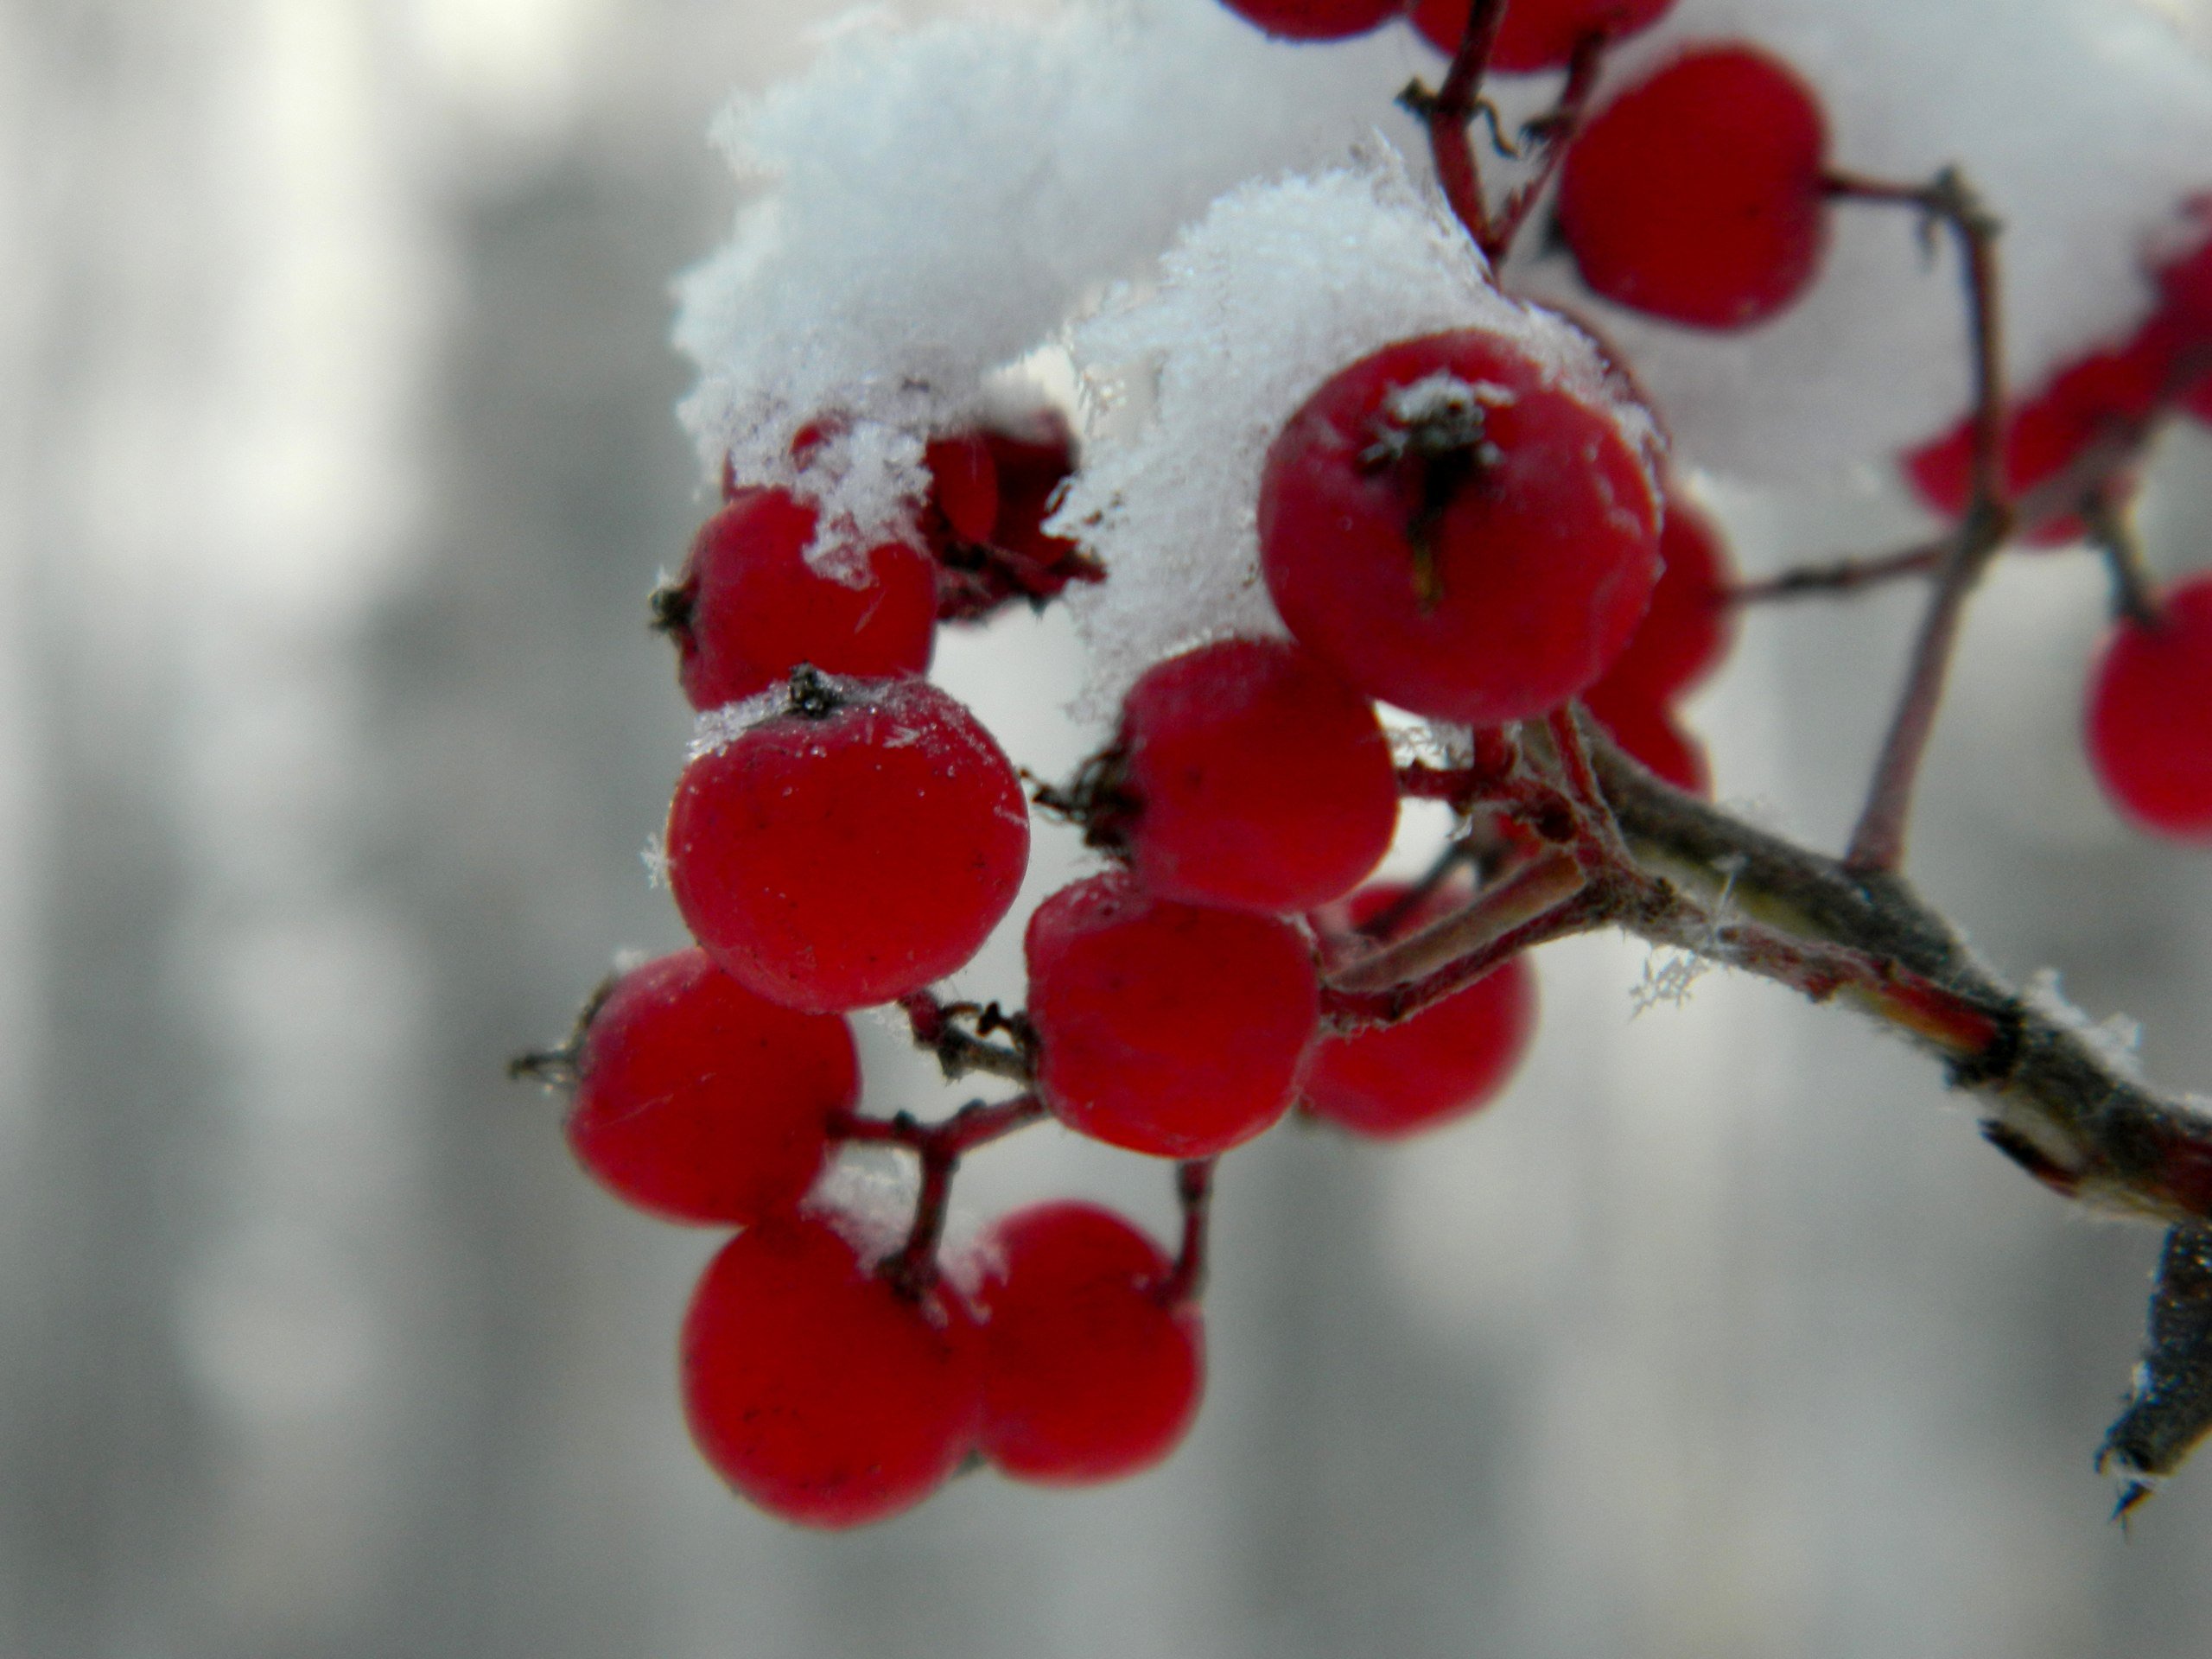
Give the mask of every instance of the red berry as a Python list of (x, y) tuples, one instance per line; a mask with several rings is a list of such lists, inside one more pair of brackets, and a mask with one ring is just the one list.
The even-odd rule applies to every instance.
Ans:
[(1287, 1107), (1300, 1058), (1317, 1026), (1318, 985), (1308, 945), (1294, 926), (1274, 918), (1184, 905), (1149, 896), (1126, 872), (1115, 872), (1066, 887), (1041, 903), (1027, 926), (1027, 1014), (1040, 1042), (1039, 1096), (1061, 1121), (1092, 1138), (1152, 1155), (1185, 1159), (1210, 1156), (1263, 1132)]
[(826, 671), (871, 677), (922, 673), (931, 663), (934, 630), (934, 571), (926, 553), (895, 542), (870, 549), (852, 582), (817, 571), (804, 556), (818, 522), (816, 508), (780, 490), (742, 487), (701, 528), (676, 584), (655, 597), (658, 620), (679, 647), (679, 681), (692, 706), (703, 709), (757, 694), (804, 661)]
[(1503, 335), (1470, 329), (1399, 342), (1351, 365), (1319, 389), (1279, 434), (1266, 459), (1257, 513), (1262, 568), (1270, 594), (1291, 632), (1368, 694), (1431, 717), (1489, 726), (1527, 717), (1556, 706), (1594, 682), (1623, 647), (1643, 612), (1658, 571), (1659, 498), (1644, 461), (1609, 412), (1561, 385), (1535, 358)]
[[(1536, 1025), (1536, 978), (1523, 957), (1516, 956), (1471, 987), (1393, 1027), (1325, 1037), (1317, 1045), (1300, 1090), (1308, 1110), (1359, 1134), (1379, 1139), (1409, 1135), (1468, 1114), (1493, 1098), (1519, 1066)], [(1358, 945), (1351, 933), (1402, 901), (1409, 889), (1401, 884), (1378, 884), (1359, 892), (1338, 913), (1320, 919), (1326, 937), (1333, 932), (1332, 955), (1341, 957)], [(1399, 938), (1434, 919), (1449, 901), (1418, 906), (1392, 931)]]
[(974, 1449), (982, 1396), (975, 1327), (953, 1297), (935, 1290), (912, 1300), (870, 1268), (841, 1233), (818, 1218), (776, 1217), (753, 1227), (727, 1245), (709, 1267), (694, 1295), (681, 1336), (682, 1388), (691, 1431), (704, 1457), (740, 1494), (783, 1518), (816, 1527), (846, 1528), (885, 1518), (925, 1498)]
[(932, 553), (938, 563), (938, 615), (944, 620), (978, 620), (1018, 598), (1039, 603), (1055, 596), (1072, 581), (1096, 580), (1101, 572), (1072, 540), (1046, 533), (1043, 523), (1057, 507), (1059, 491), (1076, 467), (1075, 435), (1058, 410), (1046, 406), (930, 445), (933, 512), (927, 528)]
[[(1674, 0), (1512, 0), (1497, 28), (1488, 67), (1505, 73), (1529, 73), (1565, 67), (1581, 41), (1601, 32), (1614, 40), (1650, 27), (1669, 10)], [(1464, 37), (1472, 0), (1420, 0), (1411, 19), (1421, 34), (1441, 50), (1455, 54)]]
[(1203, 1376), (1202, 1325), (1195, 1306), (1166, 1300), (1173, 1265), (1148, 1238), (1116, 1216), (1086, 1204), (1055, 1203), (1029, 1208), (997, 1223), (983, 1241), (987, 1268), (976, 1298), (984, 1320), (982, 1450), (1008, 1475), (1044, 1484), (1072, 1484), (1119, 1478), (1160, 1462), (1179, 1444), (1197, 1412)]
[(1797, 298), (1816, 276), (1827, 235), (1824, 119), (1815, 95), (1791, 68), (1764, 53), (1745, 46), (1723, 46), (1688, 51), (1624, 92), (1594, 115), (1567, 151), (1557, 199), (1560, 229), (1590, 288), (1622, 304), (1684, 324), (1718, 329), (1742, 328), (1773, 315)]
[(2212, 575), (2198, 575), (2164, 594), (2155, 626), (2122, 619), (2109, 633), (2092, 672), (2086, 730), (2088, 756), (2102, 788), (2124, 813), (2145, 830), (2189, 841), (2212, 838)]
[(954, 534), (971, 541), (988, 540), (999, 513), (1000, 499), (996, 468), (991, 448), (980, 432), (964, 432), (928, 442), (924, 459), (931, 480), (931, 500)]
[(1399, 798), (1389, 744), (1371, 704), (1314, 656), (1291, 642), (1233, 639), (1209, 645), (1157, 664), (1140, 678), (1125, 700), (1117, 743), (1128, 820), (1122, 834), (1139, 879), (1160, 897), (1263, 912), (1305, 911), (1348, 891), (1382, 860), (1395, 831)]
[(1660, 779), (1687, 792), (1709, 798), (1712, 788), (1710, 766), (1702, 744), (1683, 729), (1667, 703), (1631, 688), (1616, 690), (1602, 681), (1585, 698), (1588, 711), (1624, 751)]
[(955, 970), (969, 960), (1014, 900), (1026, 865), (1029, 830), (1018, 776), (988, 734), (962, 705), (924, 681), (830, 682), (806, 673), (793, 676), (791, 703), (694, 758), (678, 782), (666, 833), (669, 875), (678, 906), (695, 937), (728, 972), (761, 995), (791, 1007), (830, 1012), (892, 1000)]
[(989, 535), (993, 543), (1026, 555), (1041, 563), (1053, 566), (1077, 549), (1073, 541), (1046, 534), (1042, 525), (1056, 506), (1058, 492), (1077, 467), (1077, 447), (1073, 431), (1058, 410), (1045, 405), (1017, 416), (1003, 417), (981, 429), (981, 439), (991, 456), (997, 488), (997, 513)]
[(858, 1071), (853, 1040), (842, 1018), (796, 1012), (760, 999), (714, 965), (696, 948), (659, 958), (624, 975), (591, 1015), (575, 1059), (577, 1083), (566, 1129), (571, 1147), (584, 1167), (626, 1201), (678, 1221), (747, 1224), (797, 1204), (812, 1184), (826, 1158), (830, 1118), (858, 1100)]
[(1321, 41), (1347, 38), (1374, 30), (1403, 12), (1410, 0), (1222, 0), (1230, 10), (1272, 35), (1295, 40)]
[(1621, 701), (1630, 696), (1662, 702), (1680, 696), (1713, 671), (1732, 642), (1736, 619), (1725, 597), (1732, 576), (1724, 541), (1711, 520), (1674, 491), (1668, 492), (1659, 549), (1664, 566), (1652, 593), (1649, 607), (1622, 652), (1586, 696), (1586, 701)]
[[(2178, 347), (2175, 332), (2163, 319), (2154, 319), (2126, 342), (2094, 351), (2063, 365), (2008, 412), (2004, 441), (2005, 485), (2015, 499), (2050, 483), (2101, 445), (2119, 453), (2133, 448), (2166, 392)], [(1908, 454), (1903, 462), (1907, 479), (1923, 501), (1936, 512), (1956, 518), (1970, 502), (1974, 433), (1970, 415), (1942, 437)], [(2024, 526), (2024, 539), (2039, 545), (2056, 545), (2079, 539), (2086, 530), (2074, 512), (2046, 508)], [(2078, 493), (2068, 492), (2067, 508), (2072, 507)]]

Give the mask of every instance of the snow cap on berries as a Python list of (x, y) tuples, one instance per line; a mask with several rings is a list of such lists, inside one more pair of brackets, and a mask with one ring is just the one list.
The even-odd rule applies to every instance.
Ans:
[(1583, 333), (1554, 314), (1499, 294), (1464, 232), (1387, 142), (1373, 135), (1345, 162), (1320, 172), (1245, 185), (1224, 197), (1163, 256), (1157, 286), (1120, 289), (1099, 315), (1073, 330), (1069, 345), (1096, 406), (1084, 463), (1052, 527), (1078, 538), (1108, 566), (1109, 581), (1070, 597), (1092, 657), (1081, 714), (1102, 719), (1150, 664), (1197, 644), (1227, 636), (1281, 637), (1285, 633), (1260, 577), (1255, 509), (1264, 456), (1282, 426), (1325, 379), (1350, 363), (1396, 340), (1462, 327), (1505, 335), (1560, 385), (1616, 420), (1627, 443), (1657, 463), (1658, 431)]
[[(809, 70), (768, 92), (739, 98), (718, 120), (715, 137), (750, 191), (728, 243), (683, 279), (675, 343), (700, 366), (700, 383), (679, 410), (711, 479), (729, 458), (740, 481), (788, 486), (825, 507), (823, 538), (842, 525), (864, 545), (900, 533), (924, 486), (923, 438), (964, 419), (986, 396), (991, 377), (1041, 347), (1100, 286), (1142, 270), (1176, 230), (1225, 188), (1274, 167), (1309, 163), (1342, 149), (1394, 96), (1408, 75), (1403, 42), (1385, 37), (1314, 51), (1268, 39), (1222, 8), (1192, 0), (1118, 0), (1038, 16), (959, 16), (908, 29), (877, 9), (836, 23)], [(828, 419), (833, 422), (799, 467), (791, 454), (793, 436)]]

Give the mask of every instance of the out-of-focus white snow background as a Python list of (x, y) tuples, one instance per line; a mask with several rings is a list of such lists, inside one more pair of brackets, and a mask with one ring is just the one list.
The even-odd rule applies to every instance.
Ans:
[[(703, 133), (732, 85), (766, 87), (817, 58), (803, 31), (830, 7), (647, 0), (5, 0), (0, 6), (0, 1652), (31, 1659), (344, 1656), (2199, 1656), (2212, 1642), (2212, 1468), (2188, 1474), (2121, 1536), (2087, 1462), (2136, 1351), (2152, 1234), (2079, 1220), (1981, 1146), (1928, 1065), (1841, 1018), (1715, 974), (1681, 1007), (1633, 1012), (1644, 952), (1601, 939), (1544, 953), (1544, 1036), (1519, 1084), (1484, 1118), (1421, 1144), (1379, 1151), (1287, 1128), (1224, 1166), (1205, 1413), (1173, 1465), (1129, 1485), (1071, 1497), (973, 1478), (890, 1526), (840, 1539), (791, 1532), (729, 1499), (688, 1449), (672, 1396), (675, 1321), (715, 1239), (627, 1215), (569, 1166), (553, 1103), (500, 1079), (504, 1056), (558, 1031), (614, 947), (673, 944), (677, 925), (639, 865), (690, 729), (642, 598), (701, 512), (695, 454), (670, 413), (691, 377), (668, 349), (671, 277), (722, 241), (737, 199)], [(2056, 555), (2004, 569), (1979, 606), (1919, 823), (1917, 872), (2008, 969), (2056, 964), (2082, 1005), (2139, 1015), (2156, 1076), (2212, 1081), (2212, 862), (2132, 837), (2094, 798), (2072, 733), (2101, 585), (2086, 559)], [(1904, 594), (1755, 617), (1727, 672), (1695, 707), (1727, 798), (1827, 845), (1847, 830), (1913, 610)], [(939, 673), (1039, 772), (1065, 771), (1084, 741), (1058, 715), (1083, 668), (1059, 616), (944, 644)], [(1720, 487), (1746, 564), (1889, 543), (1910, 517), (1847, 471), (1785, 496)], [(1165, 1172), (1041, 1129), (975, 1160), (962, 1193), (976, 1213), (1072, 1189), (1169, 1221)], [(2212, 445), (2191, 436), (2163, 455), (2146, 534), (2165, 569), (2212, 563)], [(2031, 152), (2074, 110), (1975, 98), (1982, 62), (1933, 22), (1925, 74)], [(893, 1033), (868, 1027), (871, 1085), (886, 1102), (938, 1099)], [(2202, 10), (2107, 0), (2120, 38), (2168, 13), (2174, 54), (2207, 49)], [(1398, 32), (1357, 50), (1382, 89), (1435, 62)], [(1818, 448), (1804, 385), (1764, 385), (1777, 434)], [(961, 982), (983, 995), (1020, 993), (1003, 940)], [(1045, 835), (1031, 897), (1066, 878), (1074, 850)]]

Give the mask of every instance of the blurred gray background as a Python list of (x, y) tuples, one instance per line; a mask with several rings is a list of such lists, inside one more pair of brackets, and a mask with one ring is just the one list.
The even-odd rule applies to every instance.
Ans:
[[(616, 946), (669, 947), (680, 930), (641, 868), (688, 727), (642, 599), (702, 508), (670, 409), (687, 376), (665, 348), (669, 277), (725, 233), (734, 194), (702, 134), (721, 98), (803, 63), (810, 5), (722, 0), (0, 0), (0, 1659), (955, 1656), (2200, 1656), (2212, 1646), (2212, 1466), (2186, 1475), (2122, 1536), (2088, 1461), (2138, 1346), (2153, 1234), (2079, 1219), (1983, 1147), (1929, 1065), (1849, 1020), (1719, 975), (1639, 1015), (1642, 948), (1592, 939), (1547, 951), (1541, 1046), (1510, 1096), (1479, 1121), (1383, 1151), (1286, 1128), (1224, 1167), (1204, 1417), (1168, 1468), (1117, 1489), (1064, 1496), (971, 1478), (899, 1522), (851, 1537), (795, 1533), (731, 1499), (689, 1450), (673, 1396), (674, 1328), (713, 1238), (628, 1215), (569, 1164), (554, 1102), (501, 1079), (506, 1054), (558, 1033)], [(2087, 559), (2061, 555), (2008, 568), (1980, 605), (1928, 789), (1916, 868), (2005, 969), (2057, 964), (2086, 1007), (2139, 1015), (2156, 1076), (2212, 1081), (2212, 861), (2133, 838), (2095, 800), (2073, 731), (2102, 588)], [(1913, 603), (1901, 595), (1754, 617), (1726, 676), (1698, 705), (1726, 798), (1830, 846), (1843, 836), (1889, 696)], [(1065, 771), (1084, 746), (1054, 711), (1073, 684), (1063, 624), (1021, 620), (944, 648), (940, 673), (1039, 772)], [(1166, 1173), (1042, 1129), (976, 1159), (962, 1192), (976, 1214), (1066, 1190), (1107, 1196), (1165, 1230)], [(1747, 566), (1883, 543), (1904, 520), (1872, 490), (1785, 502), (1723, 493)], [(2149, 537), (2167, 569), (2212, 559), (2212, 449), (2183, 438), (2161, 460)], [(868, 1027), (870, 1090), (887, 1104), (942, 1100), (889, 1031)], [(1004, 940), (962, 984), (1019, 996)], [(1074, 849), (1046, 835), (1032, 892), (1065, 880)]]

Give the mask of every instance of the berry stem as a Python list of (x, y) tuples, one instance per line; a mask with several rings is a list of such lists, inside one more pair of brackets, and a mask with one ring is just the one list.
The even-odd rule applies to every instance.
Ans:
[(948, 1211), (952, 1177), (963, 1155), (975, 1148), (1034, 1122), (1046, 1115), (1044, 1106), (1033, 1096), (1025, 1094), (1000, 1103), (970, 1102), (944, 1121), (926, 1125), (905, 1110), (887, 1120), (843, 1113), (831, 1122), (833, 1137), (863, 1143), (899, 1145), (915, 1152), (920, 1163), (920, 1189), (909, 1235), (903, 1247), (884, 1263), (880, 1272), (903, 1294), (918, 1300), (933, 1285), (938, 1274), (936, 1255)]
[(1912, 798), (1972, 588), (2013, 529), (2014, 514), (2003, 474), (2005, 418), (2001, 293), (1996, 242), (2002, 227), (1957, 168), (1947, 167), (1925, 184), (1912, 185), (1833, 173), (1827, 181), (1831, 194), (1841, 199), (1910, 207), (1950, 230), (1962, 256), (1974, 379), (1972, 494), (1964, 518), (1945, 549), (1938, 582), (1922, 624), (1904, 690), (1844, 861), (1847, 868), (1862, 875), (1895, 871), (1903, 862)]
[(610, 972), (594, 988), (580, 1008), (569, 1035), (562, 1044), (551, 1048), (525, 1052), (511, 1058), (505, 1069), (509, 1080), (533, 1080), (548, 1088), (572, 1088), (578, 1080), (577, 1065), (589, 1027), (622, 980), (620, 972)]
[(1904, 577), (1929, 573), (1939, 568), (1949, 549), (1949, 537), (1882, 555), (1849, 557), (1822, 564), (1797, 567), (1765, 578), (1735, 584), (1723, 592), (1724, 601), (1733, 606), (1807, 597), (1851, 594)]
[(1470, 126), (1480, 105), (1481, 88), (1506, 0), (1474, 0), (1462, 38), (1440, 89), (1430, 95), (1415, 82), (1402, 99), (1425, 123), (1439, 183), (1448, 204), (1477, 247), (1488, 256), (1491, 235)]
[(2148, 569), (2124, 501), (2114, 499), (2116, 492), (2102, 488), (2092, 493), (2082, 504), (2082, 515), (2113, 580), (2113, 613), (2144, 627), (2155, 629), (2162, 619), (2156, 583)]
[(1377, 940), (1388, 939), (1407, 918), (1417, 912), (1462, 865), (1476, 861), (1481, 855), (1465, 841), (1455, 840), (1446, 846), (1427, 871), (1400, 896), (1353, 930), (1357, 936)]
[[(1428, 990), (1428, 980), (1443, 972), (1455, 981), (1439, 995), (1471, 982), (1511, 951), (1497, 950), (1500, 941), (1520, 938), (1531, 929), (1542, 927), (1573, 903), (1588, 882), (1581, 862), (1571, 850), (1553, 849), (1539, 855), (1482, 892), (1467, 906), (1402, 940), (1344, 966), (1332, 974), (1324, 995), (1325, 1014), (1344, 1013), (1359, 1020), (1373, 1017), (1369, 993), (1387, 992), (1395, 999), (1399, 989)], [(1393, 1005), (1382, 1017), (1398, 1019), (1403, 1013)], [(1479, 962), (1478, 971), (1461, 972)]]
[(1601, 73), (1612, 35), (1602, 30), (1583, 37), (1569, 58), (1567, 80), (1552, 108), (1529, 122), (1523, 132), (1541, 148), (1535, 172), (1510, 193), (1487, 233), (1478, 240), (1494, 267), (1505, 262), (1523, 224), (1550, 184), (1581, 124)]
[[(977, 1072), (1025, 1084), (1032, 1080), (1033, 1067), (1026, 1020), (1019, 1014), (1006, 1015), (995, 1003), (982, 1007), (966, 1003), (944, 1004), (925, 989), (900, 998), (898, 1004), (907, 1018), (915, 1045), (933, 1053), (948, 1081)], [(983, 1040), (983, 1034), (994, 1030), (1006, 1031), (1015, 1038), (1016, 1046), (1005, 1046)], [(962, 1017), (973, 1020), (976, 1028), (973, 1035), (956, 1023)]]
[(1197, 1300), (1202, 1294), (1206, 1276), (1211, 1202), (1217, 1157), (1182, 1161), (1177, 1165), (1176, 1187), (1182, 1218), (1182, 1235), (1179, 1252), (1171, 1274), (1160, 1285), (1160, 1300), (1171, 1306)]

